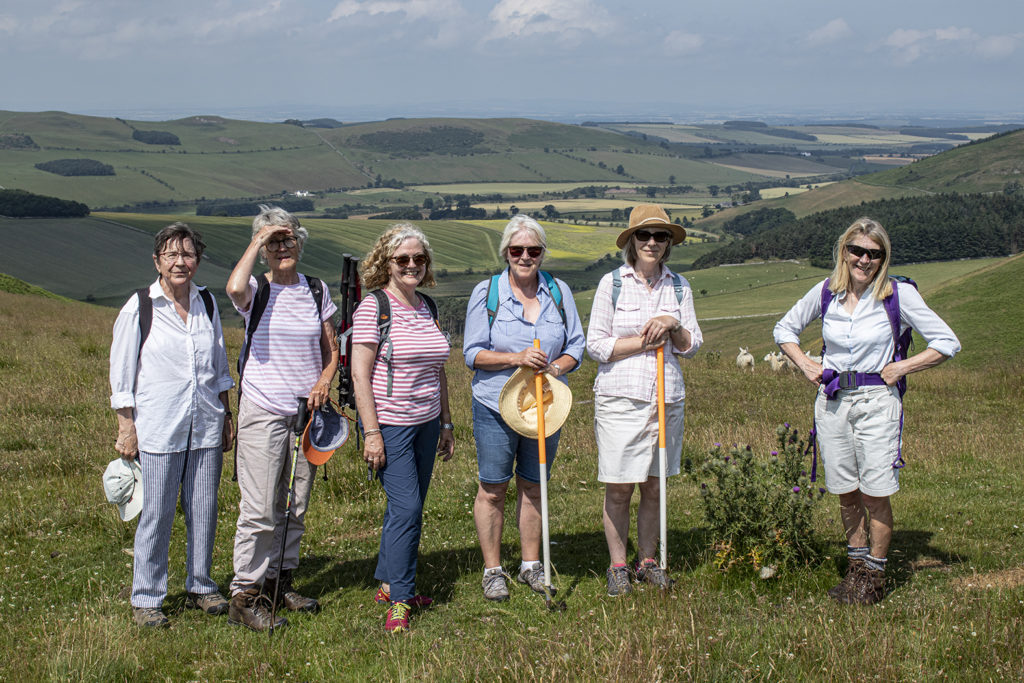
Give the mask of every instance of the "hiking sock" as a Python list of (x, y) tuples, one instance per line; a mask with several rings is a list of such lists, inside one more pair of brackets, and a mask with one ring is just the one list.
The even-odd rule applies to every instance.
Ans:
[(868, 555), (869, 551), (869, 547), (856, 547), (848, 545), (847, 550), (848, 559), (852, 561), (857, 559), (864, 560)]
[(626, 567), (628, 563), (613, 563), (609, 566), (612, 568), (617, 568)]
[(521, 561), (520, 573), (524, 572), (530, 569), (535, 569), (540, 567), (540, 560), (534, 561)]
[(495, 567), (489, 568), (485, 567), (484, 574), (502, 573), (503, 569), (500, 565)]
[(884, 572), (887, 561), (887, 558), (876, 558), (868, 554), (865, 558), (866, 566), (870, 569)]

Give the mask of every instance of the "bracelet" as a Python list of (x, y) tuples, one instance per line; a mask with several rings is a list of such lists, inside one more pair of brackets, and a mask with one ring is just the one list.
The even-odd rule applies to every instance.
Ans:
[(369, 430), (364, 430), (363, 434), (364, 438), (370, 435), (377, 434), (381, 434), (381, 430), (379, 429), (371, 429)]
[(440, 427), (442, 430), (446, 430), (453, 431), (454, 429), (454, 424), (450, 423), (441, 423)]

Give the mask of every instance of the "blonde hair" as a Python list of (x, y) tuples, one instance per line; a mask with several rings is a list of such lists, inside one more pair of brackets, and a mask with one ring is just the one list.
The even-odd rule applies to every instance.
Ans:
[(417, 239), (421, 244), (428, 257), (423, 278), (420, 285), (433, 288), (436, 284), (431, 266), (433, 258), (432, 250), (423, 232), (412, 223), (398, 223), (390, 226), (379, 238), (360, 265), (360, 269), (363, 287), (368, 291), (386, 286), (390, 279), (390, 259), (398, 248), (408, 239)]
[(833, 257), (835, 264), (829, 283), (829, 289), (834, 293), (846, 291), (850, 285), (850, 269), (847, 261), (844, 257), (845, 248), (855, 237), (864, 236), (880, 245), (884, 251), (884, 256), (873, 280), (872, 295), (875, 299), (881, 301), (892, 294), (892, 285), (888, 275), (891, 253), (891, 243), (887, 233), (880, 223), (868, 217), (861, 217), (852, 223), (839, 238), (834, 248)]

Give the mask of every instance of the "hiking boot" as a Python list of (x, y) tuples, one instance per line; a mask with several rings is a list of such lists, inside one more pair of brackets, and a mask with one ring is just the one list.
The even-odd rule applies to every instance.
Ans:
[(848, 604), (873, 605), (884, 598), (885, 577), (884, 570), (876, 570), (869, 568), (865, 563), (858, 568), (847, 593), (839, 598), (841, 603)]
[(508, 577), (502, 569), (485, 571), (482, 582), (484, 597), (489, 600), (494, 601), (505, 601), (509, 599), (509, 593), (506, 581)]
[(134, 619), (138, 627), (143, 628), (160, 628), (169, 626), (169, 621), (160, 608), (154, 607), (132, 607)]
[(227, 613), (229, 608), (229, 603), (219, 592), (215, 592), (207, 594), (199, 594), (188, 592), (186, 598), (186, 607), (188, 608), (201, 610), (208, 615), (215, 616)]
[[(424, 608), (428, 607), (432, 604), (433, 599), (424, 595), (416, 595), (411, 599), (407, 601), (412, 608)], [(379, 587), (374, 597), (374, 601), (379, 604), (391, 605), (390, 593), (384, 590), (383, 587)]]
[[(276, 587), (278, 607), (283, 606), (292, 611), (315, 613), (319, 611), (320, 605), (316, 599), (303, 596), (296, 592), (292, 586), (292, 570), (284, 570), (280, 577), (280, 586)], [(270, 600), (274, 600), (276, 578), (264, 580), (263, 592)]]
[(409, 630), (409, 613), (411, 609), (410, 605), (405, 602), (393, 602), (387, 612), (385, 624), (385, 631), (391, 633), (405, 632)]
[(257, 631), (275, 630), (287, 626), (288, 620), (279, 615), (272, 623), (271, 614), (271, 600), (254, 588), (250, 589), (233, 595), (229, 604), (228, 623), (232, 625), (242, 625), (252, 630)]
[(854, 582), (854, 578), (859, 573), (860, 567), (866, 562), (861, 558), (854, 558), (849, 560), (848, 566), (845, 574), (841, 581), (835, 586), (827, 591), (828, 596), (840, 602), (843, 602), (843, 597), (848, 593)]
[(632, 591), (628, 568), (625, 565), (620, 567), (610, 567), (607, 571), (607, 588), (609, 596), (616, 596), (628, 594)]
[(663, 590), (670, 590), (674, 582), (652, 557), (637, 562), (635, 566), (635, 571), (636, 581), (640, 583), (647, 583), (655, 586)]
[[(542, 566), (537, 566), (520, 571), (517, 577), (517, 582), (528, 585), (534, 591), (541, 594), (546, 594), (544, 582), (544, 572)], [(550, 596), (554, 596), (557, 590), (554, 586), (549, 586)]]

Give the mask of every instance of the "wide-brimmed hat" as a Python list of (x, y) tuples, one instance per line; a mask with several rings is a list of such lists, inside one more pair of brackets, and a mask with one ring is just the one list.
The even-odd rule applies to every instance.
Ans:
[[(520, 367), (505, 383), (499, 395), (499, 411), (506, 424), (523, 437), (534, 438), (538, 437), (535, 385), (535, 372), (528, 368)], [(572, 404), (572, 395), (568, 386), (548, 373), (542, 373), (545, 429), (545, 437), (550, 436), (560, 429), (568, 417)]]
[(124, 521), (129, 521), (135, 517), (142, 511), (143, 499), (142, 471), (137, 459), (133, 459), (129, 462), (120, 456), (109, 463), (103, 475), (103, 486), (108, 501), (118, 506), (120, 518)]
[(676, 245), (682, 243), (686, 236), (686, 230), (681, 226), (671, 222), (667, 214), (660, 206), (652, 204), (641, 204), (633, 207), (630, 213), (628, 227), (618, 237), (616, 243), (620, 249), (624, 247), (634, 232), (639, 229), (652, 229), (659, 228), (669, 230), (672, 234), (672, 244)]
[(336, 449), (340, 448), (347, 441), (349, 434), (348, 420), (346, 416), (336, 411), (332, 405), (333, 401), (329, 401), (324, 403), (320, 409), (313, 411), (303, 433), (302, 444), (303, 452), (307, 460), (314, 465), (321, 465), (327, 462)]

